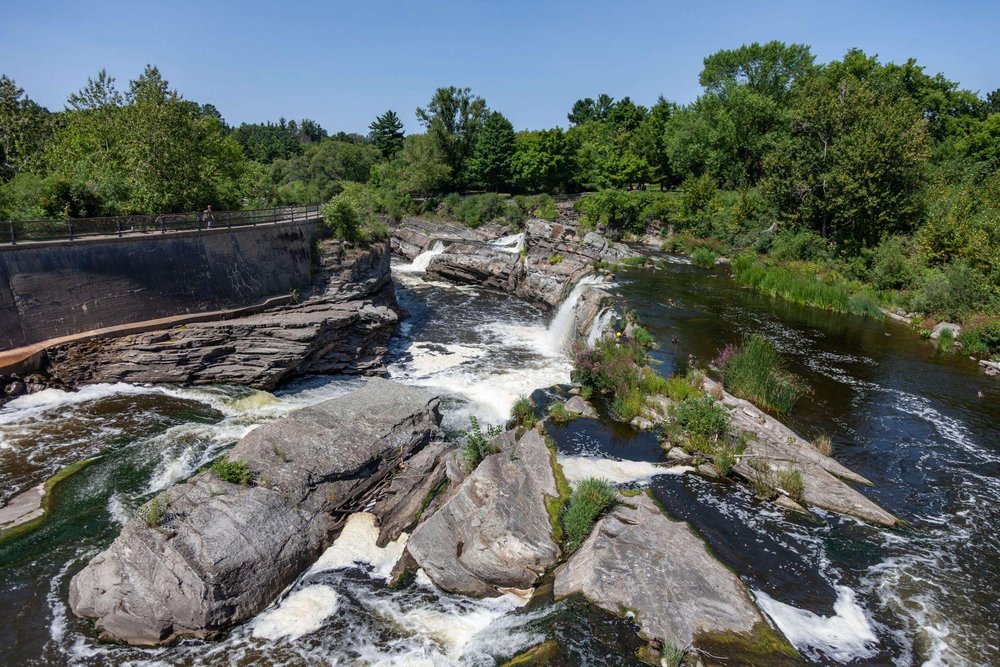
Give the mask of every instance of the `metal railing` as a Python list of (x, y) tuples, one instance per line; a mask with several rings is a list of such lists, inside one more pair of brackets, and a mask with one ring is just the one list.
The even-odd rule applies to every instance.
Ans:
[(185, 213), (48, 220), (11, 221), (0, 223), (0, 233), (6, 232), (6, 238), (0, 241), (10, 245), (24, 242), (37, 241), (74, 240), (91, 237), (118, 237), (157, 234), (165, 235), (171, 232), (239, 227), (266, 224), (305, 222), (321, 218), (319, 203), (301, 206), (286, 206), (262, 209), (230, 211), (194, 212)]

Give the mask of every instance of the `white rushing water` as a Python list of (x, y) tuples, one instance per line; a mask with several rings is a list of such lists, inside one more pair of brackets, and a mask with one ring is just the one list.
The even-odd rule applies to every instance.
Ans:
[(438, 289), (449, 295), (449, 301), (436, 306), (443, 312), (442, 321), (431, 330), (411, 329), (404, 331), (405, 353), (388, 367), (390, 377), (406, 383), (435, 389), (458, 400), (445, 414), (445, 426), (457, 428), (466, 428), (470, 414), (491, 423), (502, 423), (508, 418), (511, 407), (519, 397), (529, 395), (536, 389), (569, 382), (572, 368), (568, 353), (575, 329), (576, 307), (586, 287), (600, 282), (599, 278), (585, 277), (573, 287), (548, 324), (539, 311), (517, 304), (509, 296), (511, 308), (499, 307), (487, 316), (468, 317), (469, 312), (477, 308), (481, 294), (466, 288), (426, 281), (421, 275), (403, 274), (396, 279), (419, 296)]
[(410, 264), (400, 264), (393, 267), (393, 271), (407, 273), (422, 273), (426, 271), (430, 263), (434, 257), (443, 253), (446, 247), (444, 243), (440, 241), (435, 241), (430, 249), (421, 253), (414, 258)]
[(525, 234), (523, 232), (515, 234), (501, 237), (495, 240), (490, 242), (491, 246), (505, 252), (516, 254), (520, 253), (525, 247)]

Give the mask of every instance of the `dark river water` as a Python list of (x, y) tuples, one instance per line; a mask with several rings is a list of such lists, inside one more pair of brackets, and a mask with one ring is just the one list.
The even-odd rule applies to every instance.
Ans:
[[(904, 528), (884, 529), (819, 511), (814, 522), (787, 516), (738, 487), (652, 467), (663, 455), (654, 435), (582, 418), (553, 431), (569, 478), (595, 474), (624, 483), (649, 485), (672, 514), (691, 523), (714, 550), (753, 590), (764, 610), (811, 661), (821, 664), (997, 664), (1000, 660), (1000, 539), (995, 528), (1000, 508), (1000, 384), (959, 355), (943, 355), (904, 327), (797, 307), (736, 288), (724, 274), (673, 262), (665, 269), (621, 272), (614, 289), (640, 316), (661, 345), (655, 354), (661, 374), (684, 369), (689, 353), (706, 363), (722, 345), (755, 331), (769, 337), (813, 388), (787, 421), (805, 436), (830, 435), (836, 458), (876, 483), (862, 491), (907, 522)], [(50, 520), (29, 535), (0, 544), (0, 665), (120, 664), (369, 664), (390, 665), (491, 664), (545, 638), (559, 637), (574, 664), (635, 664), (632, 627), (576, 601), (527, 605), (513, 598), (479, 601), (444, 595), (423, 579), (399, 592), (384, 588), (385, 575), (403, 543), (377, 549), (369, 515), (357, 514), (331, 549), (266, 612), (217, 643), (188, 641), (156, 651), (100, 644), (87, 623), (74, 618), (65, 604), (69, 578), (114, 538), (133, 511), (152, 494), (190, 475), (259, 424), (351, 390), (357, 379), (306, 378), (273, 394), (223, 386), (192, 389), (99, 384), (72, 394), (49, 390), (12, 402), (0, 410), (0, 501), (39, 483), (64, 465), (92, 456), (97, 461), (57, 488)], [(397, 296), (408, 313), (389, 358), (389, 376), (441, 392), (446, 428), (463, 429), (471, 414), (499, 423), (518, 396), (534, 393), (541, 404), (552, 396), (546, 388), (568, 383), (570, 364), (564, 350), (572, 304), (551, 316), (504, 294), (426, 281), (412, 265), (396, 265)]]

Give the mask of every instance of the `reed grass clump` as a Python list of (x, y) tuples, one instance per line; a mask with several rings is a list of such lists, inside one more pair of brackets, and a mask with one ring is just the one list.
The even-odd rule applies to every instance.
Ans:
[(832, 448), (832, 442), (830, 437), (826, 435), (821, 435), (813, 440), (812, 444), (817, 451), (825, 456), (831, 456), (833, 451)]
[(798, 503), (802, 503), (804, 499), (804, 488), (801, 473), (797, 470), (790, 469), (782, 470), (777, 476), (776, 485)]
[(573, 553), (589, 535), (598, 518), (616, 503), (616, 487), (608, 481), (595, 478), (588, 478), (579, 482), (573, 489), (568, 502), (563, 511), (562, 520), (564, 530), (566, 553)]
[(825, 275), (819, 266), (808, 263), (791, 263), (780, 265), (765, 265), (753, 254), (744, 254), (736, 258), (732, 265), (733, 277), (737, 283), (775, 297), (780, 297), (799, 304), (845, 313), (851, 313), (875, 319), (883, 319), (884, 315), (875, 296), (860, 289), (856, 289), (834, 274)]
[(719, 354), (713, 363), (721, 372), (725, 386), (730, 392), (759, 406), (783, 414), (789, 412), (800, 398), (808, 392), (808, 388), (802, 380), (786, 370), (773, 344), (762, 336), (755, 335), (748, 338), (739, 346), (733, 345), (726, 346)]
[(707, 248), (703, 247), (699, 247), (694, 249), (690, 256), (692, 263), (697, 266), (704, 268), (710, 268), (714, 267), (718, 255)]

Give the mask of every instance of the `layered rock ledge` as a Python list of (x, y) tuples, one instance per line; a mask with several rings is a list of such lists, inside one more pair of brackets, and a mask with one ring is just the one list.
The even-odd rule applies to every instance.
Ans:
[(293, 297), (298, 301), (246, 317), (197, 323), (138, 334), (68, 344), (49, 349), (45, 372), (52, 384), (71, 387), (94, 382), (170, 383), (201, 384), (222, 382), (271, 389), (294, 376), (315, 373), (379, 374), (385, 370), (381, 362), (399, 318), (391, 281), (389, 243), (354, 248), (333, 240), (318, 241), (312, 288)]
[(75, 615), (94, 618), (102, 638), (142, 645), (165, 644), (183, 636), (210, 638), (260, 612), (328, 546), (343, 517), (365, 505), (374, 491), (398, 466), (439, 434), (438, 399), (421, 390), (380, 379), (370, 379), (354, 392), (293, 413), (286, 419), (259, 427), (239, 442), (229, 454), (230, 460), (243, 460), (254, 475), (255, 485), (243, 486), (223, 481), (206, 471), (187, 482), (171, 487), (145, 505), (107, 550), (94, 558), (70, 583), (69, 604)]

